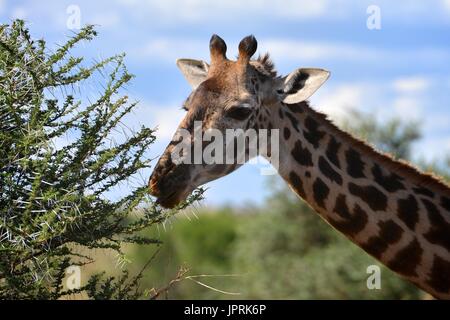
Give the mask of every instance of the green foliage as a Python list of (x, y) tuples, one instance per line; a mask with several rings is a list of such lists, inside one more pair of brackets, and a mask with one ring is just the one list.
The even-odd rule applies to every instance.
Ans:
[[(150, 234), (156, 238), (156, 233), (160, 233), (160, 238), (163, 243), (157, 257), (149, 270), (145, 272), (145, 278), (143, 284), (147, 286), (155, 285), (160, 287), (172, 280), (181, 266), (186, 266), (189, 270), (189, 276), (207, 275), (206, 283), (218, 289), (230, 289), (228, 282), (235, 282), (234, 277), (222, 276), (230, 272), (238, 224), (247, 218), (246, 216), (238, 217), (232, 213), (230, 209), (220, 209), (211, 214), (204, 211), (198, 213), (198, 217), (191, 215), (187, 218), (178, 219), (166, 227), (166, 230), (154, 230)], [(196, 299), (203, 298), (207, 299), (220, 298), (224, 295), (212, 290), (208, 290), (194, 282), (185, 280), (170, 289), (168, 294), (169, 298), (187, 298)], [(140, 264), (144, 261), (146, 249), (136, 246), (130, 256)]]
[[(91, 257), (80, 254), (80, 248), (113, 249), (120, 253), (122, 243), (160, 243), (156, 240), (139, 236), (138, 232), (164, 220), (176, 211), (163, 211), (152, 203), (147, 194), (145, 181), (139, 181), (139, 174), (151, 164), (144, 154), (155, 139), (152, 130), (143, 126), (135, 132), (122, 125), (123, 118), (137, 105), (121, 93), (123, 88), (132, 78), (125, 67), (122, 54), (86, 66), (83, 58), (70, 56), (70, 51), (83, 41), (90, 41), (96, 34), (92, 26), (87, 26), (53, 53), (48, 49), (44, 40), (33, 40), (23, 22), (18, 20), (9, 25), (0, 25), (0, 272), (0, 298), (25, 298), (56, 299), (68, 294), (85, 290), (91, 298), (134, 298), (140, 295), (135, 290), (138, 278), (130, 278), (125, 274), (117, 279), (97, 275), (91, 278), (85, 286), (75, 291), (64, 290), (63, 281), (66, 268), (71, 265), (83, 265), (92, 261)], [(96, 86), (103, 89), (93, 99), (85, 82), (100, 79)], [(124, 183), (128, 184), (131, 191), (112, 200), (111, 194)], [(182, 207), (201, 196), (196, 193)], [(83, 95), (90, 95), (89, 99), (82, 100)]]

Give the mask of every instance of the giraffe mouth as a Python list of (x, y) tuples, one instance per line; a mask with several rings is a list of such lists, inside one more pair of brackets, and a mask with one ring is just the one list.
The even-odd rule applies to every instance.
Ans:
[(166, 192), (157, 186), (159, 184), (151, 180), (149, 187), (149, 193), (155, 197), (156, 197), (156, 203), (164, 208), (170, 209), (174, 207), (187, 198), (188, 192), (185, 188), (181, 188), (177, 190), (173, 190)]
[(157, 197), (156, 203), (165, 208), (169, 209), (173, 208), (177, 205), (184, 200), (184, 192), (180, 192), (174, 191), (166, 195)]
[(168, 167), (163, 162), (163, 165), (159, 164), (157, 166), (154, 170), (149, 180), (149, 193), (156, 198), (156, 203), (162, 207), (170, 209), (174, 207), (187, 198), (189, 192), (188, 181), (189, 183), (187, 167), (185, 166), (174, 166), (172, 165)]

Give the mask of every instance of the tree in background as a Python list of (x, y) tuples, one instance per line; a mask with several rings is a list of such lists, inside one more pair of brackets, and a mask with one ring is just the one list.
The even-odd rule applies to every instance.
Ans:
[(412, 148), (414, 143), (421, 139), (422, 135), (420, 131), (420, 123), (414, 121), (407, 123), (398, 118), (393, 118), (385, 122), (378, 121), (372, 116), (364, 114), (356, 110), (350, 110), (348, 116), (343, 120), (342, 127), (360, 138), (374, 145), (377, 149), (388, 153), (396, 159), (412, 160)]
[[(137, 105), (121, 93), (124, 86), (132, 79), (123, 62), (123, 54), (85, 66), (84, 58), (70, 56), (70, 52), (81, 42), (91, 40), (97, 33), (88, 25), (53, 53), (48, 49), (44, 40), (33, 41), (23, 21), (17, 20), (10, 25), (0, 25), (0, 274), (0, 298), (56, 299), (72, 293), (86, 292), (89, 298), (106, 299), (138, 298), (143, 294), (138, 285), (141, 274), (129, 278), (127, 271), (117, 278), (94, 275), (78, 289), (68, 290), (64, 285), (65, 271), (70, 266), (82, 266), (93, 261), (89, 254), (89, 249), (113, 249), (122, 257), (122, 243), (157, 244), (158, 240), (140, 236), (140, 231), (163, 221), (176, 211), (162, 211), (151, 202), (147, 195), (146, 181), (138, 177), (151, 164), (144, 154), (155, 138), (151, 129), (143, 127), (136, 131), (126, 128), (121, 121)], [(95, 90), (101, 91), (93, 99), (87, 81), (93, 81)], [(129, 192), (121, 191), (118, 197), (114, 189), (127, 183)], [(200, 197), (201, 193), (195, 193), (181, 208)]]

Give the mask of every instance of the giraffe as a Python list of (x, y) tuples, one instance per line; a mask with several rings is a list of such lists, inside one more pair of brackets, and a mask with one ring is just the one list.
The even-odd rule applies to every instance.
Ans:
[(222, 177), (237, 169), (240, 164), (197, 164), (175, 163), (171, 158), (171, 153), (180, 138), (177, 133), (182, 128), (192, 132), (194, 121), (202, 121), (203, 130), (214, 128), (222, 132), (227, 128), (244, 129), (279, 129), (279, 173), (293, 191), (307, 202), (325, 221), (369, 254), (398, 274), (437, 298), (450, 299), (450, 188), (436, 177), (421, 172), (407, 163), (395, 160), (388, 155), (377, 151), (370, 146), (338, 128), (322, 114), (310, 107), (307, 100), (329, 77), (329, 71), (313, 68), (300, 68), (283, 77), (278, 75), (268, 54), (251, 59), (257, 49), (257, 40), (252, 36), (245, 37), (239, 44), (239, 53), (236, 61), (229, 60), (226, 56), (227, 45), (219, 36), (213, 35), (210, 41), (210, 64), (203, 61), (184, 59), (177, 60), (177, 65), (193, 89), (183, 106), (187, 112), (173, 138), (160, 158), (149, 180), (149, 191), (163, 207), (172, 208), (187, 197), (195, 188), (209, 181)]

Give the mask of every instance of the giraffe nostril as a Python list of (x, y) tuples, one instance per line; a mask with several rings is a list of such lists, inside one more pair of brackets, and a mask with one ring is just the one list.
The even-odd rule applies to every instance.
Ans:
[(170, 158), (169, 158), (162, 164), (157, 166), (154, 171), (156, 173), (157, 171), (157, 176), (160, 177), (164, 176), (168, 174), (175, 169), (176, 165), (172, 162)]

